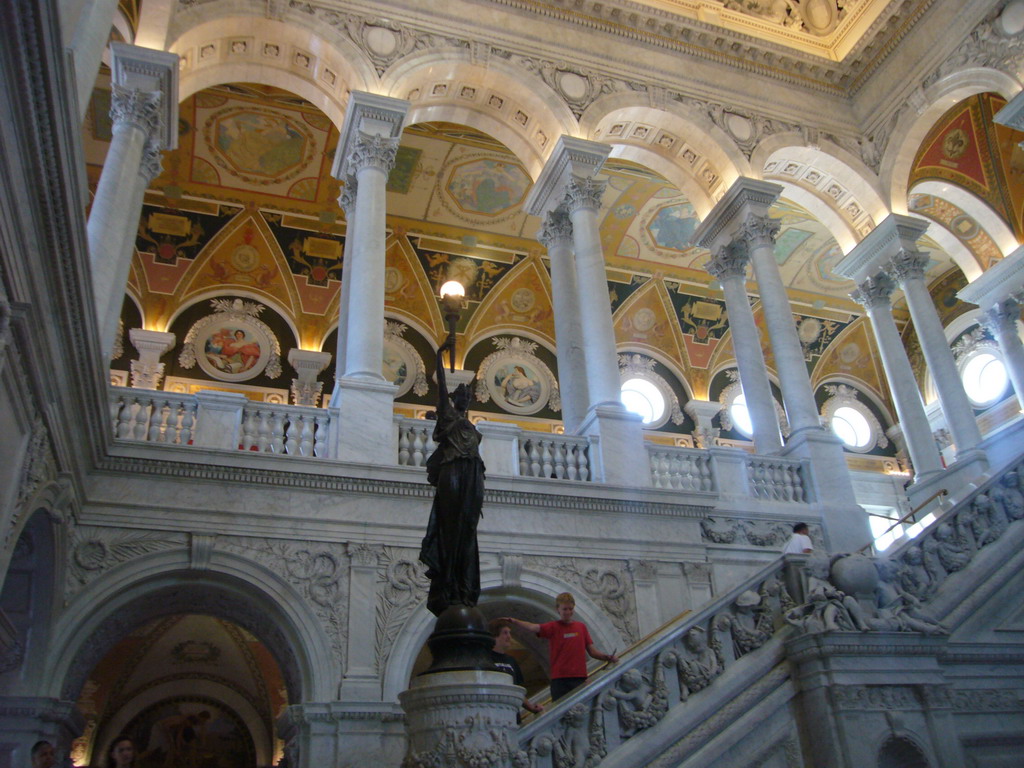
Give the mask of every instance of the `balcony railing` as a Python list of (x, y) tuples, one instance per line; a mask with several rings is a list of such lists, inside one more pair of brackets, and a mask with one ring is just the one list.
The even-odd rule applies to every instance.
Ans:
[[(114, 436), (123, 441), (157, 443), (184, 447), (233, 449), (292, 457), (332, 458), (330, 410), (326, 409), (255, 402), (241, 396), (207, 391), (192, 395), (149, 390), (110, 387), (111, 424)], [(653, 489), (716, 496), (725, 494), (784, 503), (808, 503), (813, 501), (809, 486), (809, 465), (803, 461), (777, 457), (751, 456), (735, 449), (702, 450), (649, 443), (647, 447)], [(484, 422), (478, 425), (484, 437), (481, 446), (490, 476), (507, 476), (566, 482), (598, 482), (591, 460), (589, 437), (532, 432), (503, 424)], [(436, 446), (432, 436), (435, 422), (398, 416), (394, 417), (395, 465), (421, 469)]]

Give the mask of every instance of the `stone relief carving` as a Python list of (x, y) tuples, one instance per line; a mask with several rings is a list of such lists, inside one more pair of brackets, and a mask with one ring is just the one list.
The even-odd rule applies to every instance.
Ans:
[(585, 702), (574, 706), (562, 717), (554, 730), (536, 737), (530, 745), (530, 754), (544, 756), (551, 754), (553, 768), (595, 768), (607, 754), (602, 709), (597, 699), (590, 708)]
[(603, 705), (606, 709), (616, 708), (618, 714), (622, 738), (630, 738), (637, 733), (654, 725), (663, 718), (668, 709), (668, 693), (664, 678), (663, 665), (655, 662), (652, 675), (646, 675), (637, 668), (628, 669), (618, 680), (615, 686), (608, 691), (608, 698)]
[(48, 429), (40, 416), (36, 415), (33, 424), (20, 475), (16, 507), (20, 507), (48, 481), (54, 479), (57, 473), (56, 462), (50, 442)]
[(666, 651), (661, 658), (662, 665), (676, 667), (680, 691), (680, 701), (686, 701), (690, 695), (706, 688), (720, 675), (724, 668), (721, 644), (714, 632), (708, 633), (702, 626), (694, 626), (683, 635), (682, 649)]
[(342, 545), (337, 544), (244, 538), (240, 539), (225, 539), (223, 548), (249, 558), (282, 576), (302, 594), (321, 622), (336, 657), (343, 666), (348, 632), (347, 616), (344, 611), (347, 592), (347, 572), (342, 566), (344, 558)]
[(1007, 35), (1002, 30), (999, 20), (1002, 8), (998, 8), (982, 21), (968, 36), (961, 45), (936, 68), (922, 83), (922, 88), (926, 88), (946, 76), (955, 72), (974, 67), (986, 67), (995, 69), (1005, 73), (1016, 79), (1020, 79), (1024, 65), (1024, 35)]
[(899, 710), (918, 707), (919, 703), (914, 691), (914, 686), (872, 685), (858, 685), (856, 686), (834, 686), (831, 691), (834, 703), (837, 709)]
[[(632, 577), (627, 563), (620, 561), (601, 561), (568, 559), (555, 566), (553, 570), (557, 577), (579, 588), (598, 604), (623, 638), (632, 643), (640, 638)], [(530, 558), (534, 570), (544, 571), (549, 569), (545, 561), (538, 558)]]
[[(436, 745), (430, 751), (422, 753), (408, 752), (402, 763), (402, 768), (481, 768), (485, 766), (508, 766), (516, 768), (525, 768), (529, 763), (527, 753), (509, 740), (508, 732), (493, 726), (490, 718), (478, 714), (466, 718), (463, 723), (446, 726)], [(470, 746), (478, 740), (489, 745), (482, 747)]]
[[(718, 544), (746, 544), (757, 547), (781, 549), (792, 533), (792, 523), (767, 520), (746, 520), (708, 517), (701, 520), (702, 541)], [(810, 535), (816, 546), (821, 547), (824, 539), (819, 525), (812, 525), (810, 529)]]
[(383, 672), (398, 632), (416, 607), (425, 601), (429, 584), (425, 574), (425, 568), (418, 562), (416, 552), (385, 547), (379, 557), (378, 584), (375, 636), (376, 644), (376, 671)]
[(69, 598), (113, 567), (150, 553), (186, 547), (188, 543), (186, 534), (177, 532), (145, 531), (87, 526), (80, 526), (72, 531), (70, 546), (71, 555), (69, 559), (65, 587), (65, 597)]
[(560, 96), (576, 117), (580, 118), (585, 110), (602, 95), (618, 92), (629, 91), (647, 92), (647, 86), (636, 82), (631, 82), (597, 73), (563, 62), (557, 62), (518, 55), (511, 52), (495, 49), (493, 53), (508, 60), (522, 69), (537, 76)]

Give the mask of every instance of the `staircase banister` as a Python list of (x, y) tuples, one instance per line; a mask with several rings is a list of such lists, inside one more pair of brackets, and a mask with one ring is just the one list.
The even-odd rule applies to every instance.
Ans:
[[(781, 556), (727, 592), (721, 594), (697, 611), (684, 613), (664, 625), (622, 653), (618, 664), (602, 666), (586, 683), (546, 710), (519, 730), (520, 745), (525, 745), (557, 723), (572, 707), (584, 702), (590, 702), (602, 695), (628, 671), (655, 659), (686, 632), (713, 619), (731, 606), (743, 593), (754, 590), (777, 574), (782, 574), (786, 560)], [(789, 630), (788, 626), (782, 626), (775, 633)]]

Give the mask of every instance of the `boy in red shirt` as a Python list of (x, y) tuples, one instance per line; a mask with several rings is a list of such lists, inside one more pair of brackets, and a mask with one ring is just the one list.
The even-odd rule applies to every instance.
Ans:
[(552, 701), (556, 701), (585, 682), (587, 676), (586, 653), (596, 659), (613, 663), (619, 662), (615, 653), (606, 654), (597, 650), (584, 623), (572, 620), (576, 603), (571, 593), (562, 593), (556, 597), (555, 602), (560, 620), (537, 624), (507, 617), (508, 621), (521, 628), (549, 640), (551, 677), (550, 686)]

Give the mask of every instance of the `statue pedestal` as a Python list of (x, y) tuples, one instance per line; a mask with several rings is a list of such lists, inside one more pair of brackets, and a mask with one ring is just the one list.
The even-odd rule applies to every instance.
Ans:
[(511, 677), (506, 673), (475, 670), (427, 673), (416, 678), (409, 689), (399, 694), (400, 703), (407, 716), (407, 750), (403, 768), (459, 768), (482, 765), (492, 768), (511, 768), (514, 757), (527, 758), (518, 748), (516, 717), (524, 697), (524, 689), (511, 683)]

